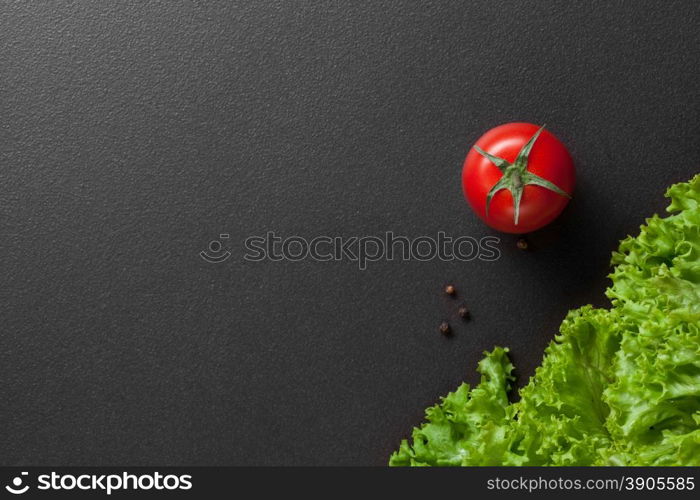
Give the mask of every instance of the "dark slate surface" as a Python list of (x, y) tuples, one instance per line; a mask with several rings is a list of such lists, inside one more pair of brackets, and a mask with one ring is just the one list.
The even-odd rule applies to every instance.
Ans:
[[(0, 328), (0, 447), (2, 464), (173, 464), (384, 464), (390, 452), (420, 419), (424, 408), (465, 379), (474, 382), (481, 352), (495, 345), (510, 345), (522, 384), (533, 372), (567, 310), (589, 302), (603, 306), (610, 251), (647, 216), (664, 208), (664, 187), (697, 173), (700, 154), (699, 85), (700, 14), (697, 2), (381, 2), (222, 2), (194, 7), (188, 2), (135, 2), (119, 6), (102, 2), (6, 3), (0, 9), (0, 209), (2, 284)], [(470, 145), (489, 127), (516, 120), (544, 123), (570, 147), (579, 174), (576, 198), (555, 225), (532, 236), (533, 253), (517, 252), (513, 237), (503, 237), (499, 262), (376, 262), (361, 272), (353, 262), (243, 262), (243, 238), (271, 230), (283, 235), (437, 234), (484, 236), (492, 233), (467, 210), (459, 183), (461, 163)], [(473, 321), (447, 340), (435, 331), (439, 320), (452, 314), (453, 304), (439, 294), (442, 284), (452, 279), (473, 310)], [(197, 255), (222, 232), (230, 233), (231, 259), (215, 266)]]

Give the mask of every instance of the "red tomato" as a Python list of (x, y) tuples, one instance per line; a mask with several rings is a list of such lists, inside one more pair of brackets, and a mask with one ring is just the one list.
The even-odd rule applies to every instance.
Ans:
[(470, 150), (465, 160), (462, 173), (462, 183), (465, 196), (475, 213), (491, 227), (500, 231), (510, 233), (527, 233), (538, 229), (548, 224), (560, 214), (569, 201), (575, 185), (575, 172), (572, 158), (563, 144), (550, 132), (531, 123), (509, 123), (494, 128), (485, 133)]

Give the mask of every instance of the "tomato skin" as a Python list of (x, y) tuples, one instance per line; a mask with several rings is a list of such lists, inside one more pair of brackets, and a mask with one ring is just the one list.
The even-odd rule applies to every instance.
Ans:
[[(550, 223), (560, 214), (567, 204), (569, 199), (548, 189), (534, 185), (525, 185), (521, 201), (519, 222), (515, 226), (513, 198), (509, 190), (501, 190), (494, 195), (490, 203), (488, 218), (486, 214), (486, 195), (502, 176), (501, 171), (490, 161), (479, 153), (472, 147), (466, 157), (462, 172), (462, 185), (465, 196), (474, 211), (487, 225), (502, 232), (520, 234), (535, 231)], [(570, 195), (574, 192), (575, 181), (575, 171), (572, 158), (565, 146), (545, 128), (535, 142), (529, 156), (527, 170), (553, 183)], [(511, 162), (515, 160), (521, 148), (537, 131), (540, 127), (530, 123), (508, 123), (494, 128), (485, 133), (475, 144), (483, 150)]]

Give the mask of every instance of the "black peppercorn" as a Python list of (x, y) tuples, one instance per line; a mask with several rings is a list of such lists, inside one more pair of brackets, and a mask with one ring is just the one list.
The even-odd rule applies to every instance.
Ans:
[(528, 243), (526, 239), (524, 238), (519, 238), (517, 241), (516, 245), (518, 249), (523, 250), (527, 250), (528, 248)]
[(448, 284), (447, 286), (446, 284), (445, 290), (444, 290), (447, 295), (454, 296), (456, 293), (456, 289), (453, 284)]
[(451, 329), (449, 323), (446, 321), (444, 321), (440, 323), (439, 327), (439, 331), (444, 335), (448, 335), (451, 333)]
[(458, 315), (465, 320), (470, 318), (470, 312), (467, 306), (463, 304), (458, 308)]

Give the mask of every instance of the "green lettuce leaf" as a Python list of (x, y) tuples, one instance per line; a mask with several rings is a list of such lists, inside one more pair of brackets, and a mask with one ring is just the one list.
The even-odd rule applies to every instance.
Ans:
[(610, 310), (585, 306), (569, 313), (561, 325), (559, 333), (545, 351), (542, 364), (521, 392), (519, 401), (509, 404), (507, 396), (513, 382), (512, 367), (505, 349), (497, 347), (478, 364), (482, 382), (472, 389), (465, 383), (426, 411), (426, 423), (413, 430), (411, 442), (404, 440), (389, 460), (392, 466), (499, 465), (700, 465), (700, 174), (687, 183), (674, 184), (666, 193), (672, 199), (668, 211), (674, 215), (649, 218), (637, 237), (627, 237), (613, 255), (612, 285), (606, 292), (612, 303)]

